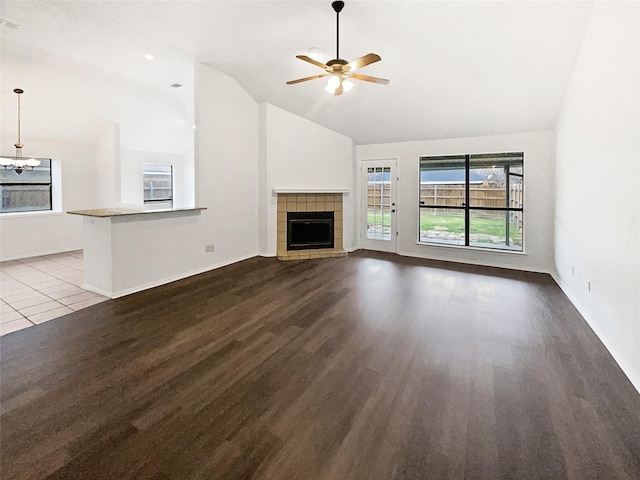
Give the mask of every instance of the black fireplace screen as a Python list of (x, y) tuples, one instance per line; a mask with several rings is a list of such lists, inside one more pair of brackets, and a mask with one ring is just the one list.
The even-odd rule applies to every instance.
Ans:
[(317, 249), (320, 248), (334, 248), (334, 212), (287, 212), (287, 250)]

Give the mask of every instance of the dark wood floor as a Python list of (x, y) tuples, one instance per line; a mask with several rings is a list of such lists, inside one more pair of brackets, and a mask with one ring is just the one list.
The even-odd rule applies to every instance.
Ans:
[(581, 317), (549, 276), (418, 260), (370, 252), (358, 252), (348, 257), (294, 262), (257, 258), (87, 309), (1, 338), (1, 479), (367, 479), (640, 479), (640, 397)]

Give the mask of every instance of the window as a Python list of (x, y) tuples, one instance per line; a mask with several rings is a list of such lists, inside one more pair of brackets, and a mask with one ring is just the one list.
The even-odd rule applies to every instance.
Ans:
[(391, 167), (367, 167), (367, 238), (379, 240), (391, 240)]
[(0, 209), (0, 213), (38, 211), (48, 211), (52, 210), (52, 186), (51, 163), (51, 159), (38, 159), (42, 162), (31, 170), (24, 170), (21, 174), (17, 174), (14, 170), (0, 169), (0, 193), (2, 200), (2, 204)]
[(172, 165), (161, 165), (145, 164), (143, 172), (144, 203), (164, 202), (172, 205), (173, 193), (173, 188)]
[(523, 153), (509, 153), (424, 157), (420, 157), (419, 243), (455, 245), (517, 251), (523, 251)]

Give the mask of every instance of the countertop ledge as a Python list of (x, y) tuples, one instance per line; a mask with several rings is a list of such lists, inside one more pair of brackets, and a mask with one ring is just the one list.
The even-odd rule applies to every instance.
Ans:
[(166, 209), (148, 210), (125, 208), (108, 208), (84, 210), (68, 211), (65, 213), (76, 215), (95, 217), (113, 217), (133, 215), (144, 215), (161, 213), (190, 212), (206, 210), (206, 207), (192, 207), (188, 208), (180, 208)]

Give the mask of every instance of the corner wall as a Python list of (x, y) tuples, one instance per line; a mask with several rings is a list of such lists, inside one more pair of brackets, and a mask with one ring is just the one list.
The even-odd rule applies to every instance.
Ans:
[[(227, 263), (256, 255), (258, 251), (258, 105), (235, 80), (204, 65), (199, 65), (196, 74), (196, 90), (195, 99), (197, 107), (196, 118), (197, 127), (196, 190), (196, 205), (208, 208), (200, 216), (204, 224), (200, 243), (197, 247), (205, 257), (208, 265)], [(204, 247), (208, 244), (215, 244), (215, 252), (204, 254)]]
[(353, 144), (352, 139), (269, 104), (260, 104), (260, 200), (261, 218), (260, 251), (263, 256), (272, 256), (276, 255), (277, 233), (277, 195), (273, 193), (274, 189), (318, 189), (343, 189), (350, 192), (343, 195), (344, 220), (343, 227), (344, 248), (348, 251), (355, 249), (355, 188), (353, 174)]
[[(553, 265), (554, 162), (555, 140), (553, 131), (479, 137), (366, 145), (356, 147), (359, 172), (363, 160), (396, 158), (399, 180), (397, 186), (397, 201), (398, 253), (402, 255), (550, 273)], [(524, 151), (524, 159), (524, 253), (503, 252), (490, 250), (484, 251), (445, 246), (418, 245), (419, 160), (420, 156), (507, 152)], [(358, 221), (362, 223), (362, 207), (358, 202)], [(358, 196), (362, 195), (358, 185)]]
[[(120, 201), (121, 193), (120, 170), (120, 128), (118, 124), (113, 123), (108, 126), (96, 142), (95, 147), (95, 155), (94, 160), (95, 176), (94, 181), (95, 183), (97, 207), (102, 208), (110, 207), (115, 205)], [(84, 206), (78, 209), (85, 209), (90, 207)]]
[(556, 237), (555, 250), (556, 279), (636, 387), (640, 392), (640, 193), (640, 143), (639, 6), (637, 2), (596, 2), (557, 123)]

